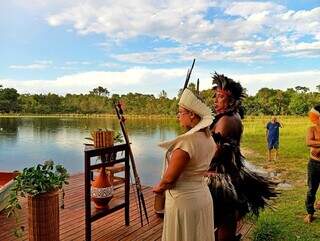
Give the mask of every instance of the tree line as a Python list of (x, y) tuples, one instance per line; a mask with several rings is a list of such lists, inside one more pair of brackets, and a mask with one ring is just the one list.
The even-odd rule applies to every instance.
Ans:
[[(176, 113), (178, 100), (182, 90), (179, 90), (177, 97), (171, 98), (167, 98), (167, 94), (163, 89), (157, 97), (151, 94), (131, 93), (121, 95), (113, 93), (112, 95), (107, 89), (100, 86), (85, 94), (68, 94), (61, 96), (53, 93), (43, 94), (19, 94), (15, 88), (6, 88), (0, 85), (0, 113), (35, 114), (114, 114), (113, 103), (117, 103), (120, 99), (123, 103), (124, 101), (126, 114), (145, 115), (175, 115)], [(284, 91), (279, 89), (263, 88), (258, 91), (254, 96), (249, 96), (243, 100), (243, 104), (244, 110), (246, 115), (306, 115), (312, 106), (320, 103), (320, 85), (317, 85), (317, 92), (311, 92), (309, 88), (301, 86), (297, 86), (294, 88), (290, 88)], [(211, 89), (200, 91), (200, 96), (209, 106), (213, 106), (213, 94)], [(195, 90), (195, 86), (192, 82), (188, 87)]]

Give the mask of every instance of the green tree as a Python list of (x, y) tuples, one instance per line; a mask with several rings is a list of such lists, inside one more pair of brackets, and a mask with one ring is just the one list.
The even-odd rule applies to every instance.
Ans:
[(62, 109), (61, 104), (61, 97), (56, 94), (49, 93), (49, 94), (45, 96), (45, 105), (47, 106), (49, 113), (60, 113)]
[(211, 89), (206, 89), (208, 90), (204, 90), (200, 91), (200, 95), (205, 103), (211, 108), (213, 109), (214, 102), (213, 93)]
[(108, 97), (110, 93), (107, 89), (108, 88), (104, 88), (100, 86), (96, 87), (98, 88), (95, 88), (91, 91), (90, 92), (91, 95), (95, 95)]
[(301, 94), (297, 93), (291, 97), (290, 102), (288, 108), (289, 114), (296, 115), (305, 115), (308, 111), (310, 107), (310, 105), (307, 94), (305, 93)]
[(16, 89), (12, 88), (2, 88), (2, 85), (0, 88), (0, 113), (3, 113), (16, 112), (20, 110), (20, 106), (18, 100), (19, 94), (18, 94)]
[[(189, 83), (187, 88), (189, 89), (194, 93), (196, 93), (196, 85), (193, 83)], [(178, 98), (180, 98), (182, 94), (183, 90), (182, 87), (180, 90), (179, 88), (178, 94)]]
[(310, 91), (310, 89), (306, 87), (300, 86), (296, 86), (295, 89), (297, 92), (305, 93)]
[(35, 113), (38, 105), (39, 104), (35, 98), (34, 95), (26, 94), (22, 94), (21, 96), (20, 94), (19, 100), (21, 107), (21, 112), (24, 113)]
[(159, 98), (162, 99), (160, 98), (165, 98), (166, 100), (167, 96), (167, 92), (164, 90), (162, 90), (159, 94)]

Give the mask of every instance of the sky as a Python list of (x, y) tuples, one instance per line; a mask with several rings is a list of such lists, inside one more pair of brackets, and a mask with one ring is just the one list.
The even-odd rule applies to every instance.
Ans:
[(40, 94), (55, 93), (62, 95), (69, 93), (86, 93), (98, 86), (106, 87), (112, 94), (142, 93), (158, 95), (164, 89), (170, 97), (174, 97), (183, 85), (187, 71), (195, 57), (196, 61), (190, 82), (195, 82), (199, 77), (201, 90), (211, 88), (211, 77), (214, 72), (225, 75), (241, 83), (247, 90), (249, 95), (253, 95), (263, 87), (285, 90), (299, 85), (307, 87), (314, 91), (320, 83), (320, 0), (243, 1), (175, 0), (46, 0), (0, 0), (0, 84), (7, 88), (15, 88), (20, 93)]

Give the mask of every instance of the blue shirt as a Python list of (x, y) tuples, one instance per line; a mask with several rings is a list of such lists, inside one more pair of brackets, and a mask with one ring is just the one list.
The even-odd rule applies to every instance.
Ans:
[(279, 122), (271, 123), (273, 122), (268, 122), (267, 126), (266, 127), (268, 130), (268, 140), (271, 141), (278, 141), (279, 137), (279, 127), (281, 127), (280, 123)]

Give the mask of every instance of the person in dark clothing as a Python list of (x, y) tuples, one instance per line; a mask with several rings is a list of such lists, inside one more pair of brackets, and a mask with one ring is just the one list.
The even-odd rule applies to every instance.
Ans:
[(217, 241), (231, 241), (240, 240), (239, 235), (236, 235), (237, 222), (249, 212), (258, 215), (260, 210), (266, 206), (269, 199), (278, 195), (275, 189), (275, 184), (268, 179), (261, 176), (253, 171), (248, 169), (245, 164), (246, 162), (240, 151), (240, 142), (243, 131), (243, 127), (241, 119), (243, 112), (241, 106), (241, 102), (245, 95), (244, 90), (240, 84), (225, 76), (215, 73), (213, 77), (215, 100), (214, 99), (215, 118), (211, 127), (212, 135), (216, 145), (216, 149), (207, 174), (209, 181), (209, 187), (212, 196), (214, 207), (214, 224), (216, 229), (215, 236)]
[(314, 214), (315, 210), (314, 205), (316, 197), (316, 193), (318, 189), (320, 182), (320, 105), (316, 105), (309, 113), (309, 117), (314, 126), (310, 127), (307, 132), (306, 141), (307, 146), (310, 147), (310, 159), (308, 165), (308, 189), (305, 203), (306, 207), (307, 213), (306, 217), (304, 219), (305, 223), (311, 223), (314, 219)]
[(275, 159), (273, 160), (277, 161), (278, 157), (279, 141), (279, 130), (280, 126), (282, 129), (283, 125), (279, 122), (277, 121), (276, 117), (272, 116), (271, 121), (267, 123), (266, 128), (266, 135), (268, 146), (268, 161), (271, 161), (271, 153), (273, 148), (275, 152)]

